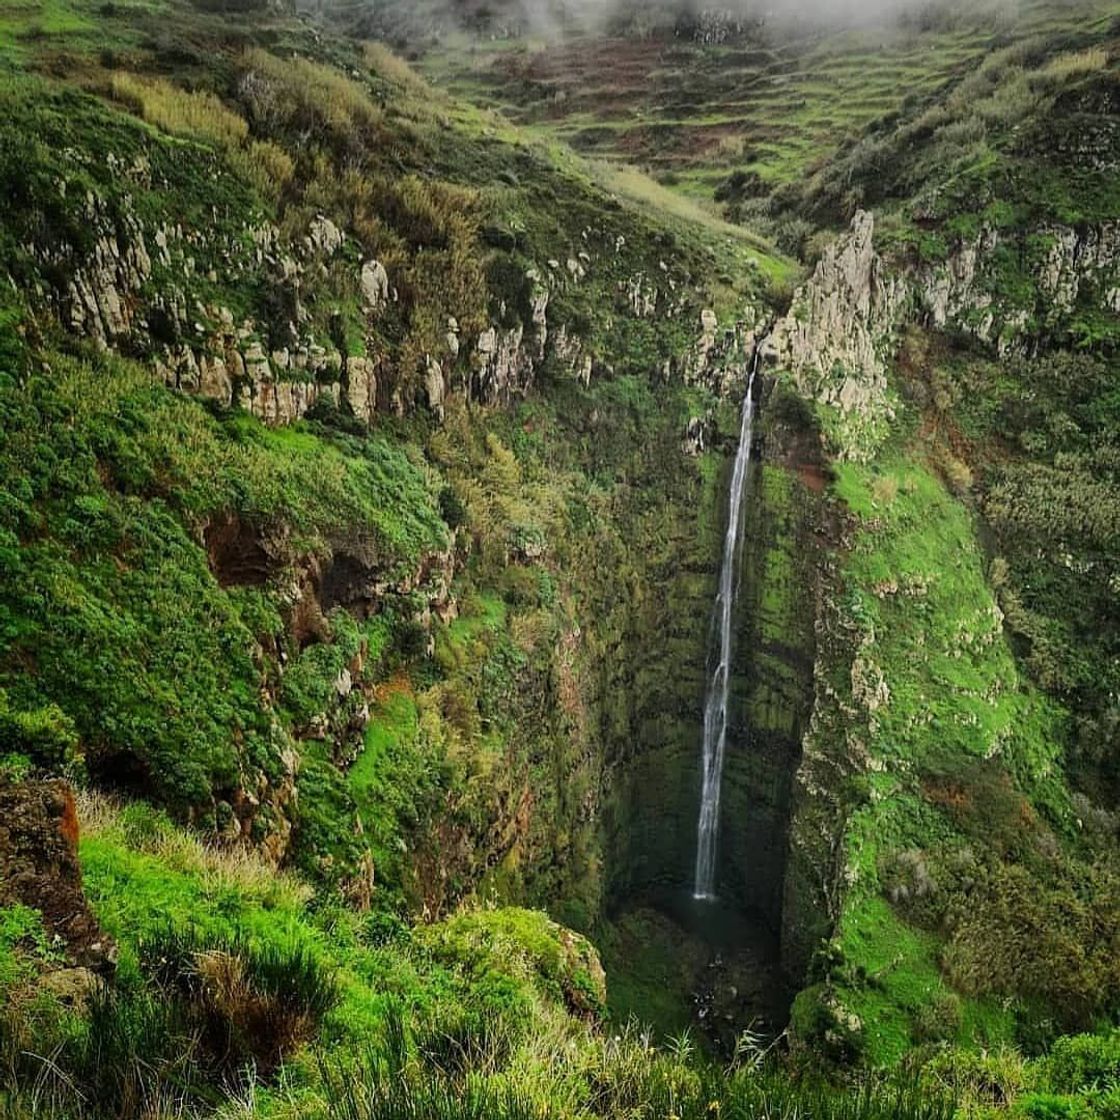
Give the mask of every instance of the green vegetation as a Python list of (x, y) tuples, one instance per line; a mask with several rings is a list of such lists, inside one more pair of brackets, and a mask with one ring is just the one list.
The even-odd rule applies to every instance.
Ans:
[(929, 471), (897, 453), (869, 466), (839, 466), (836, 490), (862, 527), (845, 565), (842, 610), (854, 652), (843, 688), (849, 766), (845, 874), (850, 882), (833, 938), (822, 957), (827, 983), (800, 996), (794, 1022), (813, 1035), (833, 1034), (877, 1064), (895, 1063), (917, 1042), (948, 1039), (994, 1045), (1013, 1035), (1035, 1041), (1063, 1025), (1089, 1025), (1115, 1008), (1120, 982), (1109, 941), (1093, 931), (1116, 928), (1117, 872), (1111, 850), (1098, 834), (1080, 831), (1060, 764), (1068, 716), (1024, 680), (1012, 654), (965, 507)]
[[(605, 1035), (596, 1028), (603, 991), (589, 943), (532, 911), (478, 908), (414, 932), (384, 917), (310, 905), (311, 889), (250, 855), (207, 847), (154, 811), (86, 796), (81, 805), (86, 892), (104, 924), (121, 942), (121, 965), (113, 988), (93, 993), (84, 1011), (64, 1008), (47, 992), (35, 993), (25, 972), (5, 974), (0, 1019), (0, 1100), (9, 1116), (133, 1117), (174, 1109), (180, 1114), (361, 1117), (409, 1115), (570, 1117), (758, 1115), (943, 1120), (958, 1103), (971, 1116), (1052, 1114), (1109, 1117), (1120, 1061), (1116, 1034), (1062, 1038), (1045, 1059), (1026, 1061), (1011, 1050), (984, 1057), (959, 1051), (941, 1052), (906, 1078), (869, 1079), (843, 1092), (809, 1075), (794, 1081), (745, 1043), (727, 1069), (698, 1059), (684, 1036), (670, 1052), (654, 1048), (631, 1029)], [(39, 951), (33, 914), (5, 910), (1, 927), (6, 952), (30, 959)], [(246, 1092), (241, 1063), (253, 1059), (260, 1077), (282, 1053), (285, 1071)], [(300, 1037), (319, 1040), (296, 1051)]]
[[(275, 631), (258, 630), (263, 618), (279, 620), (280, 599), (224, 589), (206, 547), (208, 528), (223, 517), (236, 525), (270, 525), (289, 551), (260, 559), (262, 578), (303, 552), (350, 551), (375, 557), (388, 578), (413, 569), (425, 551), (441, 546), (444, 530), (422, 476), (399, 450), (372, 438), (359, 445), (291, 431), (273, 433), (236, 417), (223, 420), (153, 384), (149, 375), (116, 359), (77, 360), (55, 354), (50, 374), (2, 381), (0, 403), (6, 437), (1, 455), (7, 486), (3, 522), (2, 674), (11, 719), (22, 719), (25, 731), (9, 743), (45, 766), (57, 765), (57, 736), (26, 730), (33, 713), (58, 704), (80, 741), (89, 770), (185, 810), (228, 796), (243, 765), (277, 780), (285, 729), (260, 697), (259, 640), (273, 640)], [(310, 674), (300, 664), (281, 698), (298, 724), (321, 696), (306, 697)], [(35, 675), (24, 672), (27, 657), (34, 658)]]
[[(39, 0), (0, 14), (0, 174), (8, 193), (0, 229), (0, 775), (20, 781), (61, 773), (80, 790), (84, 891), (121, 955), (110, 981), (73, 968), (47, 908), (0, 908), (0, 1114), (5, 1117), (450, 1117), (1116, 1120), (1120, 1098), (1116, 709), (1116, 407), (1111, 249), (1092, 232), (1117, 213), (1113, 134), (1097, 127), (1115, 101), (1112, 7), (1027, 5), (1021, 24), (994, 29), (986, 15), (925, 16), (896, 32), (774, 37), (757, 28), (705, 45), (680, 28), (551, 44), (446, 36), (411, 66), (400, 54), (260, 2)], [(768, 997), (758, 976), (726, 1014), (697, 989), (735, 987), (715, 948), (652, 907), (690, 874), (706, 645), (747, 330), (787, 304), (797, 256), (811, 261), (833, 225), (874, 204), (888, 261), (933, 276), (959, 246), (986, 238), (975, 301), (957, 323), (974, 341), (907, 332), (872, 460), (827, 462), (828, 415), (764, 367), (733, 704), (721, 889), (730, 908), (776, 934), (795, 997), (788, 1032), (740, 1030)], [(1077, 284), (1039, 280), (1066, 242), (1102, 265)], [(721, 325), (703, 361), (696, 343), (708, 309)], [(719, 952), (748, 950), (737, 927)]]
[[(499, 35), (501, 4), (484, 9), (475, 28), (426, 41), (396, 4), (358, 18), (409, 43), (434, 83), (610, 164), (624, 179), (649, 174), (689, 204), (772, 236), (786, 253), (813, 257), (818, 224), (851, 216), (853, 208), (922, 196), (907, 235), (922, 238), (931, 207), (945, 219), (982, 212), (989, 204), (1026, 204), (1074, 223), (1088, 211), (1106, 217), (1116, 212), (1115, 193), (1103, 163), (1097, 174), (1069, 176), (1061, 163), (1061, 136), (1070, 123), (1091, 133), (1091, 108), (1079, 95), (1109, 71), (1108, 39), (1117, 12), (1113, 0), (1090, 0), (1060, 7), (1034, 0), (1018, 6), (1016, 18), (995, 6), (945, 6), (905, 17), (897, 26), (845, 31), (781, 30), (749, 24), (712, 37), (712, 25), (693, 26), (670, 7), (615, 21), (610, 32), (572, 30), (558, 38), (539, 40)], [(1053, 164), (1039, 176), (1039, 142), (1043, 140)], [(922, 191), (930, 181), (938, 185), (927, 199)], [(342, 18), (353, 18), (350, 7), (339, 5)], [(1013, 152), (1011, 165), (994, 152)]]
[(927, 390), (946, 419), (950, 411), (962, 434), (981, 511), (999, 541), (989, 572), (1007, 623), (1020, 645), (1019, 652), (1031, 677), (1066, 706), (1074, 717), (1067, 741), (1075, 777), (1097, 801), (1110, 801), (1118, 785), (1117, 760), (1109, 745), (1117, 684), (1116, 673), (1117, 628), (1110, 561), (1120, 542), (1115, 496), (1118, 479), (1110, 453), (1118, 422), (1111, 360), (1086, 354), (1058, 353), (996, 364), (979, 355), (949, 355), (934, 364), (931, 387)]

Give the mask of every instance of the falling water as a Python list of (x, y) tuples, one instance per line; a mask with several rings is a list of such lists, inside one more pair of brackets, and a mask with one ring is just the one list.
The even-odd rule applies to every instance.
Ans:
[(719, 632), (718, 661), (709, 679), (704, 716), (702, 795), (697, 832), (697, 848), (693, 897), (698, 900), (714, 900), (714, 880), (722, 778), (727, 732), (727, 721), (731, 671), (733, 610), (738, 588), (738, 571), (741, 555), (742, 506), (751, 451), (754, 412), (753, 389), (761, 352), (756, 344), (752, 357), (746, 392), (742, 407), (741, 429), (729, 497), (729, 515), (723, 551), (715, 616)]

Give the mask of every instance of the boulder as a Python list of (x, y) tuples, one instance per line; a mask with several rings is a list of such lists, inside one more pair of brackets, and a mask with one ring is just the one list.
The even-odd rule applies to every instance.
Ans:
[(390, 300), (389, 278), (383, 265), (375, 260), (368, 260), (362, 266), (360, 281), (363, 305), (367, 312), (374, 314), (379, 313)]

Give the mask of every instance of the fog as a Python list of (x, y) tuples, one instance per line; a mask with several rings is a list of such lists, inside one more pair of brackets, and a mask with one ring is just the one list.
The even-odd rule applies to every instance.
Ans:
[[(668, 22), (686, 21), (694, 26), (717, 28), (751, 24), (843, 26), (896, 23), (900, 20), (943, 20), (956, 17), (974, 18), (986, 12), (1003, 17), (1013, 14), (1018, 0), (808, 0), (429, 0), (429, 4), (419, 5), (447, 20), (547, 35), (572, 30), (663, 26)], [(380, 3), (393, 4), (395, 0), (371, 0), (374, 8)]]

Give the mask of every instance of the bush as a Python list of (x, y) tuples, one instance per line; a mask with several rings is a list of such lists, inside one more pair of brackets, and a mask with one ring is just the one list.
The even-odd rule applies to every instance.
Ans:
[(10, 753), (22, 755), (41, 768), (57, 772), (63, 770), (77, 758), (79, 742), (74, 723), (56, 704), (49, 704), (28, 710), (12, 708), (7, 692), (0, 687), (0, 753)]
[(1120, 1082), (1120, 1030), (1114, 1029), (1109, 1033), (1100, 1035), (1088, 1034), (1064, 1037), (1056, 1041), (1045, 1061), (1046, 1081), (1051, 1090), (1058, 1093), (1076, 1093), (1089, 1088), (1096, 1088)]
[(1042, 1001), (1062, 1023), (1075, 1027), (1090, 1024), (1097, 1015), (1114, 1013), (1120, 1002), (1120, 961), (1114, 952), (1113, 937), (1120, 924), (1120, 884), (1110, 869), (1066, 863), (1050, 882), (1024, 867), (995, 862), (980, 875), (970, 892), (956, 899), (950, 912), (951, 938), (945, 952), (945, 964), (952, 982), (966, 991), (999, 993)]
[(237, 93), (253, 122), (264, 134), (278, 137), (303, 133), (323, 133), (339, 151), (359, 150), (363, 142), (377, 142), (384, 118), (383, 112), (373, 101), (363, 85), (346, 77), (337, 70), (298, 56), (282, 59), (254, 47), (241, 60), (242, 74)]

